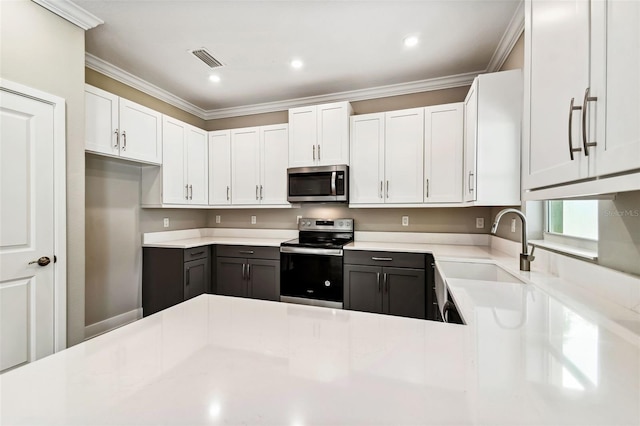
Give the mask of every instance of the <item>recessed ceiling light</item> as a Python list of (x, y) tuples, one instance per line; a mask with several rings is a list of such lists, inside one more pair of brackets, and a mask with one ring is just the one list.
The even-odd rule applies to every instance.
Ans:
[(217, 75), (210, 75), (209, 77), (210, 81), (217, 83), (221, 81), (220, 77)]
[(291, 61), (290, 65), (295, 69), (299, 69), (303, 67), (303, 64), (302, 60), (298, 59), (295, 59)]
[(405, 47), (413, 47), (417, 45), (418, 43), (418, 37), (416, 36), (409, 36), (405, 38), (404, 39), (404, 43)]

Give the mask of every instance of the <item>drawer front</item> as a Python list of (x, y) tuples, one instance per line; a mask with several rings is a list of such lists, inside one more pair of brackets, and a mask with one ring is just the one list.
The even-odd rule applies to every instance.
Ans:
[(184, 250), (184, 262), (187, 262), (195, 260), (204, 259), (209, 256), (209, 246), (198, 246), (200, 247), (195, 247)]
[(279, 247), (248, 246), (236, 245), (217, 245), (216, 252), (218, 257), (236, 257), (250, 259), (254, 258), (259, 259), (266, 259), (279, 260), (280, 258)]
[(366, 265), (386, 267), (397, 267), (421, 269), (425, 269), (425, 254), (421, 253), (411, 253), (393, 252), (373, 251), (344, 250), (344, 264)]

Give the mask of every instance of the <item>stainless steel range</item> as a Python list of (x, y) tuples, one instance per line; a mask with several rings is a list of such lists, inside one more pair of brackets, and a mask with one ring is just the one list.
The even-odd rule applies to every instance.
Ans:
[(338, 308), (343, 308), (343, 246), (353, 241), (354, 235), (354, 224), (353, 219), (328, 219), (304, 218), (299, 220), (299, 238), (282, 243), (280, 248), (281, 266), (281, 301), (286, 302)]

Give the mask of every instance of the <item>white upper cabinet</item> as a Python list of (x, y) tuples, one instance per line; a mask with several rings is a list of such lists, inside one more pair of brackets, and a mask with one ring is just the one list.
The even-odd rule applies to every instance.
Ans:
[(289, 128), (287, 124), (272, 125), (231, 130), (231, 205), (287, 205), (287, 161)]
[(85, 126), (85, 149), (88, 151), (150, 164), (162, 164), (162, 147), (161, 138), (162, 114), (148, 108), (89, 85), (85, 85), (85, 109), (86, 113)]
[(424, 137), (425, 146), (424, 159), (425, 194), (424, 201), (428, 203), (453, 203), (462, 201), (463, 183), (463, 143), (464, 103), (459, 103), (434, 106), (425, 108)]
[(506, 71), (479, 75), (475, 80), (465, 102), (465, 154), (464, 193), (464, 201), (473, 201), (475, 205), (497, 206), (504, 205), (519, 205), (521, 201), (520, 174), (521, 119), (522, 115), (522, 93), (523, 87), (521, 70)]
[(289, 167), (298, 167), (343, 164), (349, 164), (349, 118), (353, 113), (351, 105), (347, 102), (334, 103), (307, 107), (294, 108), (289, 110)]
[(350, 204), (371, 204), (384, 203), (383, 183), (384, 177), (385, 113), (380, 113), (351, 116), (351, 163), (349, 171)]
[(190, 125), (170, 117), (163, 116), (163, 155), (165, 160), (162, 169), (162, 204), (187, 204), (206, 205), (208, 201), (208, 174), (207, 133)]
[(389, 112), (385, 114), (385, 169), (384, 189), (385, 203), (423, 203), (423, 170), (424, 164), (423, 160), (424, 146), (424, 108), (419, 108)]
[(592, 35), (591, 88), (589, 96), (598, 98), (587, 103), (587, 112), (590, 119), (590, 125), (585, 136), (590, 160), (590, 176), (601, 176), (640, 168), (640, 1), (613, 1), (593, 1), (591, 5), (592, 15), (591, 23)]
[[(524, 190), (565, 184), (640, 168), (640, 42), (640, 4), (636, 1), (590, 1), (586, 0), (554, 1), (526, 0), (525, 7), (525, 103), (523, 170)], [(574, 195), (569, 188), (563, 192), (564, 196), (581, 195), (579, 187)], [(598, 185), (600, 191), (609, 191), (603, 182)]]
[(222, 130), (220, 131), (213, 131), (209, 133), (209, 205), (227, 205), (231, 204), (231, 130)]

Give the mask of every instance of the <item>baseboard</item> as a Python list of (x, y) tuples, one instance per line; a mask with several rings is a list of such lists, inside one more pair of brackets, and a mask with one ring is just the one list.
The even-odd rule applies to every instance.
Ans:
[(142, 308), (138, 308), (133, 310), (87, 326), (85, 328), (85, 341), (114, 329), (130, 323), (142, 318)]

